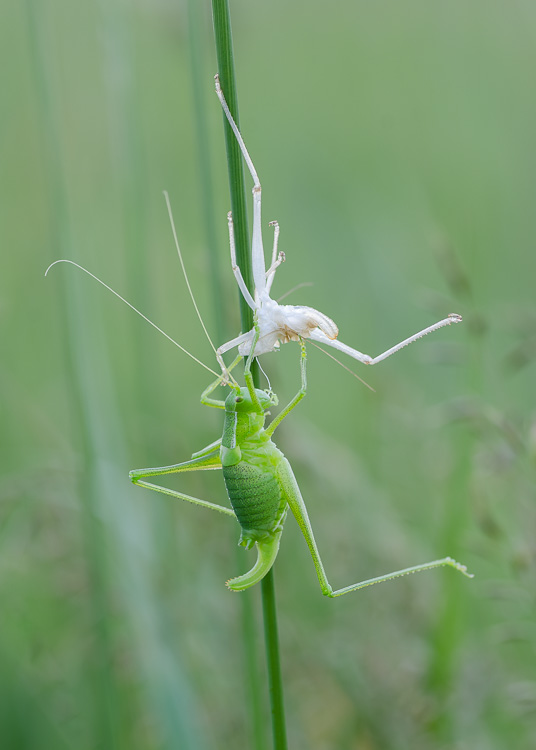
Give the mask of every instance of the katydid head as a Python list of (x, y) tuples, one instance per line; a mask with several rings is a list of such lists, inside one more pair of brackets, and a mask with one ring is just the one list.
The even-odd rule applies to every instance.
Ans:
[[(233, 388), (225, 400), (225, 409), (227, 412), (248, 413), (253, 413), (257, 412), (257, 407), (253, 402), (247, 387)], [(255, 389), (255, 392), (262, 409), (265, 412), (273, 406), (278, 405), (278, 400), (276, 395), (260, 389)]]

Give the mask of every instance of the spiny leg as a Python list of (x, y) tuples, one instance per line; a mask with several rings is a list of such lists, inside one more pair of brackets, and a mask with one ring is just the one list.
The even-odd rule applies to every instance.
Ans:
[(387, 350), (381, 354), (373, 358), (368, 364), (372, 365), (380, 362), (384, 360), (401, 349), (428, 334), (441, 328), (454, 323), (462, 322), (462, 316), (455, 313), (451, 313), (444, 319), (430, 326), (411, 336)]
[(412, 573), (423, 571), (444, 566), (449, 566), (454, 568), (471, 579), (473, 575), (468, 573), (465, 566), (448, 557), (414, 566), (362, 581), (334, 591), (329, 582), (322, 563), (304, 501), (302, 495), (287, 458), (282, 460), (278, 471), (278, 476), (284, 493), (290, 508), (297, 521), (309, 548), (316, 570), (322, 592), (326, 596), (332, 598), (382, 582)]
[(272, 436), (275, 430), (283, 420), (296, 406), (304, 397), (307, 389), (306, 364), (307, 357), (305, 344), (303, 339), (300, 339), (301, 353), (300, 361), (301, 379), (301, 387), (299, 391), (289, 403), (272, 421), (269, 426), (265, 429), (265, 433), (268, 437)]
[(463, 318), (459, 315), (451, 312), (448, 317), (432, 325), (405, 339), (379, 355), (373, 358), (341, 342), (337, 339), (329, 339), (318, 327), (311, 332), (311, 338), (316, 341), (334, 348), (367, 365), (373, 365), (379, 363), (406, 346), (416, 341), (429, 333), (451, 324), (461, 322)]

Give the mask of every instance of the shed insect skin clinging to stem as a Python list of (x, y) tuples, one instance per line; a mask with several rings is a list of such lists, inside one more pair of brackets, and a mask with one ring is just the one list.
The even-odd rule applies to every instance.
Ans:
[(241, 355), (246, 356), (251, 353), (254, 339), (253, 355), (257, 356), (278, 349), (280, 344), (309, 338), (316, 342), (336, 349), (364, 364), (371, 365), (379, 363), (409, 344), (438, 329), (462, 321), (462, 316), (452, 312), (447, 317), (407, 338), (374, 358), (338, 341), (338, 327), (328, 316), (311, 307), (296, 305), (282, 305), (271, 298), (270, 293), (276, 270), (285, 261), (285, 254), (278, 251), (279, 227), (277, 222), (269, 222), (274, 228), (274, 239), (271, 264), (266, 272), (262, 235), (261, 208), (261, 184), (241, 134), (231, 114), (221, 88), (218, 75), (215, 75), (215, 89), (223, 110), (236, 138), (254, 183), (253, 199), (252, 267), (255, 290), (253, 297), (246, 286), (236, 259), (233, 222), (232, 215), (228, 213), (228, 224), (232, 270), (243, 297), (254, 313), (258, 335), (255, 327), (220, 346), (217, 351), (217, 357), (225, 379), (227, 371), (223, 359), (223, 354), (236, 347)]

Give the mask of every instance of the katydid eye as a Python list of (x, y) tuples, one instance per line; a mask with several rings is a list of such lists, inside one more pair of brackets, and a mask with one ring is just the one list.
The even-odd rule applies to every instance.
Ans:
[(243, 398), (239, 396), (240, 397), (236, 397), (235, 401), (236, 403), (240, 403), (244, 400)]

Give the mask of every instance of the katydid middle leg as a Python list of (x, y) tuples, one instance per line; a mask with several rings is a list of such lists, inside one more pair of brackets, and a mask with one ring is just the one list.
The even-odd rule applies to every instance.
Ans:
[[(180, 492), (144, 481), (146, 478), (190, 471), (221, 469), (220, 448), (221, 438), (195, 453), (190, 460), (174, 465), (134, 470), (130, 471), (129, 476), (134, 484), (213, 510), (235, 517), (234, 512), (229, 508), (190, 496)], [(225, 373), (221, 375), (204, 390), (201, 396), (201, 404), (225, 410), (225, 402), (209, 397), (230, 373), (242, 357), (238, 356)]]
[(269, 437), (271, 437), (276, 429), (283, 420), (305, 396), (307, 388), (306, 365), (306, 349), (304, 341), (300, 339), (301, 351), (300, 365), (301, 375), (301, 387), (299, 391), (289, 403), (272, 421), (265, 430), (265, 434)]
[(133, 470), (129, 472), (129, 477), (134, 484), (207, 508), (236, 518), (235, 514), (232, 509), (197, 498), (187, 495), (183, 493), (148, 482), (144, 480), (148, 477), (153, 477), (190, 471), (205, 470), (212, 470), (221, 469), (221, 462), (219, 452), (219, 447), (207, 455), (203, 455), (185, 462), (168, 466)]

